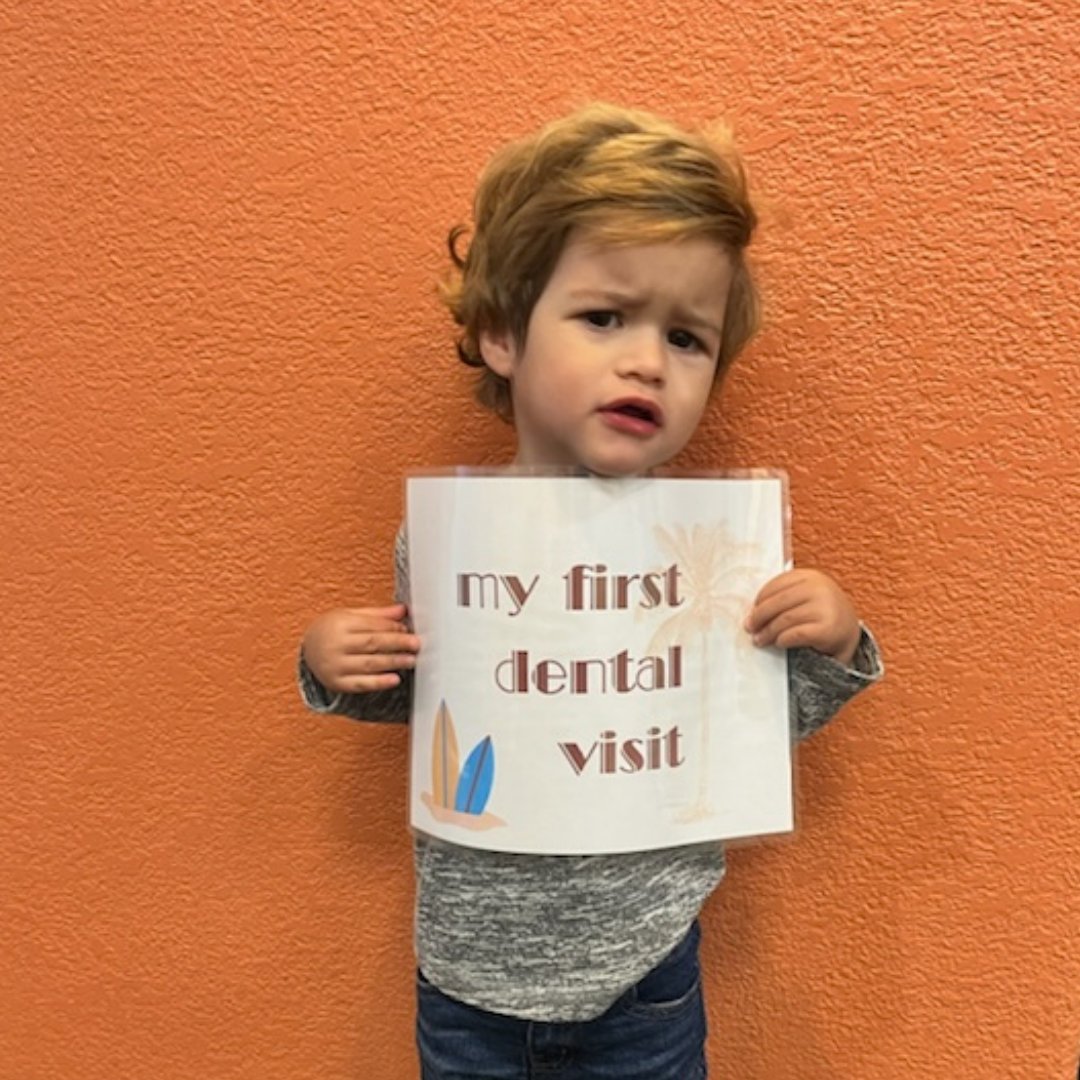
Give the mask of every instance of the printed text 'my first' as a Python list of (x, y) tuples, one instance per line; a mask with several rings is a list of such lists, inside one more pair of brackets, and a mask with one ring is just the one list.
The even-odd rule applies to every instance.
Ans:
[[(562, 578), (565, 585), (564, 604), (567, 611), (586, 611), (625, 610), (633, 606), (648, 610), (661, 606), (678, 607), (685, 601), (679, 594), (680, 569), (675, 563), (663, 570), (637, 574), (611, 573), (605, 564), (575, 564)], [(477, 607), (483, 609), (506, 610), (510, 617), (518, 616), (532, 595), (541, 577), (537, 573), (527, 583), (519, 574), (457, 573), (457, 603), (459, 607)]]

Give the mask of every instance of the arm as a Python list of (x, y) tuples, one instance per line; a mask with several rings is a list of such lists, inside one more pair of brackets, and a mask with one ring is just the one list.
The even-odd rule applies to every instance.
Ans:
[(408, 723), (411, 711), (415, 654), (419, 644), (407, 623), (408, 577), (407, 552), (403, 529), (399, 529), (395, 543), (395, 605), (387, 608), (348, 609), (321, 616), (308, 629), (298, 659), (298, 686), (303, 703), (316, 712), (379, 722)]
[(860, 637), (852, 662), (847, 666), (808, 647), (793, 648), (789, 654), (789, 698), (793, 735), (798, 740), (804, 739), (824, 726), (855, 695), (882, 678), (884, 670), (877, 644), (867, 628), (861, 627)]
[(789, 691), (793, 733), (798, 740), (806, 737), (827, 723), (852, 696), (882, 678), (883, 668), (878, 648), (871, 634), (859, 621), (849, 598), (832, 578), (816, 570), (798, 570), (782, 574), (768, 582), (758, 595), (745, 624), (756, 645), (789, 648)]

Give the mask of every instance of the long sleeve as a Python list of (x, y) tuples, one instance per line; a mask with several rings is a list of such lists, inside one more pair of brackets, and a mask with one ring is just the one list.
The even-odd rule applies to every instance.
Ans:
[(821, 728), (855, 695), (882, 678), (884, 669), (878, 645), (865, 625), (855, 655), (849, 668), (809, 648), (793, 648), (789, 654), (789, 688), (793, 735), (798, 740), (804, 739)]

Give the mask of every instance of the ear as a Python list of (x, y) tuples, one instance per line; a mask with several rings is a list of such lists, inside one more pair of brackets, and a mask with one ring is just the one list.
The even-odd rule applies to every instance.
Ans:
[(508, 330), (485, 330), (480, 332), (478, 339), (481, 356), (487, 367), (497, 374), (507, 379), (511, 378), (517, 354), (516, 343)]

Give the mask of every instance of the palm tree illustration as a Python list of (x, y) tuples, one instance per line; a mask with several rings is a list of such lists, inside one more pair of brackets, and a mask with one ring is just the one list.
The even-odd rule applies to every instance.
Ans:
[(710, 671), (714, 657), (711, 645), (712, 631), (719, 621), (740, 626), (762, 574), (761, 548), (758, 544), (737, 542), (723, 523), (713, 523), (706, 525), (656, 527), (655, 532), (661, 547), (681, 569), (685, 603), (657, 629), (650, 642), (649, 651), (654, 654), (674, 645), (698, 644), (701, 656), (699, 769), (696, 800), (681, 812), (678, 821), (687, 822), (703, 820), (715, 812), (708, 802), (710, 725)]

